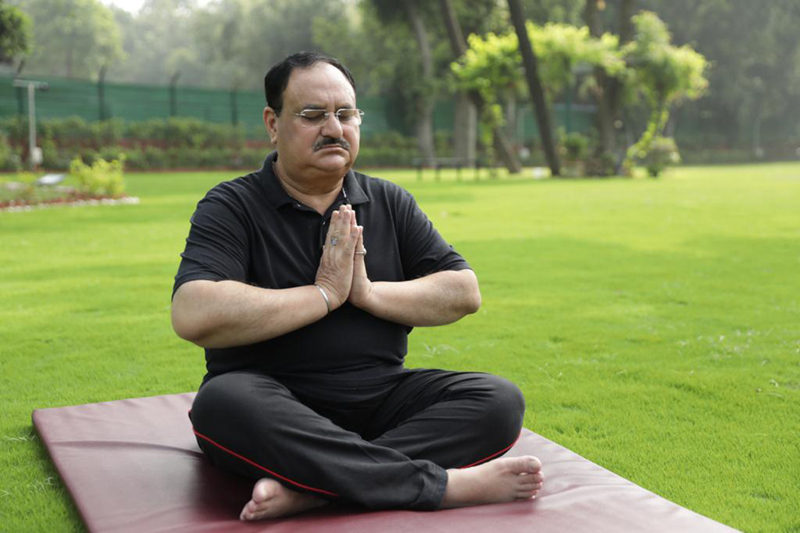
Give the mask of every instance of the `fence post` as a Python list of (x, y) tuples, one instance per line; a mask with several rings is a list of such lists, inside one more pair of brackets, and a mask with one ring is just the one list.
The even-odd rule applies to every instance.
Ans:
[(98, 77), (98, 91), (99, 111), (98, 115), (100, 121), (104, 121), (107, 118), (106, 115), (104, 93), (104, 80), (108, 65), (104, 64), (100, 69)]
[(15, 87), (17, 103), (18, 114), (21, 118), (25, 115), (24, 100), (24, 92), (23, 87), (19, 86)]
[(180, 76), (180, 71), (176, 71), (176, 73), (171, 77), (170, 84), (169, 92), (170, 96), (170, 116), (174, 117), (177, 116), (177, 99), (176, 88), (177, 82)]

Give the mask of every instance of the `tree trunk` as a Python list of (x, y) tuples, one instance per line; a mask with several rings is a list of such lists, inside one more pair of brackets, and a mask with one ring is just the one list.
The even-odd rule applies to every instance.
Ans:
[(525, 24), (525, 18), (520, 0), (508, 0), (510, 14), (519, 42), (526, 78), (530, 93), (535, 109), (538, 127), (547, 161), (553, 176), (560, 176), (560, 162), (553, 139), (548, 108), (544, 92), (538, 73), (538, 62), (530, 41)]
[(472, 164), (476, 159), (477, 129), (477, 111), (475, 106), (466, 94), (458, 93), (456, 101), (454, 127), (454, 155), (466, 165)]
[(517, 101), (515, 91), (515, 89), (510, 89), (507, 94), (505, 119), (506, 123), (506, 134), (514, 144), (518, 144), (520, 140), (517, 137)]
[[(595, 67), (594, 74), (597, 84), (596, 88), (592, 93), (597, 105), (596, 124), (599, 136), (598, 154), (613, 153), (616, 145), (614, 124), (615, 120), (609, 95), (609, 86), (612, 81), (601, 68)], [(599, 0), (587, 0), (584, 15), (584, 19), (592, 37), (599, 38), (602, 34), (602, 27), (599, 15)]]
[[(636, 0), (622, 0), (619, 15), (619, 43), (620, 47), (631, 41), (634, 36), (634, 29), (632, 20), (636, 7)], [(621, 106), (622, 86), (618, 80), (611, 78), (607, 85), (607, 89), (609, 105), (609, 110), (613, 122), (621, 119)]]
[[(434, 103), (429, 91), (423, 91), (427, 94), (418, 96), (415, 103), (416, 117), (416, 133), (418, 146), (421, 156), (427, 164), (432, 164), (436, 158), (433, 128), (433, 117)], [(416, 0), (405, 0), (404, 5), (419, 49), (422, 66), (422, 76), (423, 86), (432, 87), (433, 83), (433, 60), (429, 41), (424, 23), (417, 9)]]
[[(439, 3), (453, 54), (457, 60), (467, 52), (467, 45), (462, 33), (461, 28), (451, 4), (450, 0), (439, 0)], [(511, 144), (502, 128), (495, 128), (493, 132), (494, 139), (493, 143), (498, 156), (511, 174), (518, 173), (522, 170), (521, 164), (515, 153)], [(472, 91), (468, 95), (476, 110), (476, 116), (480, 115), (484, 106), (484, 102), (479, 93)]]

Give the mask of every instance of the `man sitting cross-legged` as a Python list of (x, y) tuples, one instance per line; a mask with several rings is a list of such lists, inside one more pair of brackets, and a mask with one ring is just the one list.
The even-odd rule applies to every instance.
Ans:
[(206, 349), (207, 374), (194, 401), (191, 416), (197, 441), (208, 458), (218, 467), (256, 480), (251, 500), (242, 508), (241, 519), (250, 520), (286, 516), (338, 500), (371, 508), (428, 510), (531, 499), (542, 486), (541, 463), (533, 456), (501, 458), (520, 435), (525, 402), (518, 388), (507, 380), (487, 374), (403, 368), (411, 327), (450, 324), (480, 307), (477, 278), (464, 259), (440, 236), (409, 193), (390, 183), (351, 170), (358, 154), (362, 114), (356, 106), (355, 84), (348, 70), (339, 61), (317, 54), (300, 52), (275, 65), (266, 75), (264, 122), (276, 151), (268, 156), (261, 171), (215, 186), (197, 206), (175, 283), (172, 316), (177, 334)]

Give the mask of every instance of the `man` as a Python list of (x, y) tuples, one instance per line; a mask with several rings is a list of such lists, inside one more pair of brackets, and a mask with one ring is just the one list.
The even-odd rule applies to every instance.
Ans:
[(275, 147), (260, 171), (214, 187), (197, 206), (173, 293), (172, 323), (178, 335), (205, 348), (208, 372), (194, 402), (191, 417), (199, 445), (210, 460), (220, 468), (258, 480), (240, 518), (247, 521), (285, 516), (339, 500), (371, 508), (438, 509), (533, 498), (542, 485), (541, 463), (535, 457), (497, 458), (513, 445), (521, 429), (524, 401), (518, 389), (506, 380), (486, 374), (403, 369), (410, 328), (451, 323), (477, 310), (481, 302), (477, 279), (467, 263), (439, 235), (408, 193), (388, 182), (351, 171), (359, 150), (361, 113), (356, 106), (355, 85), (348, 69), (334, 59), (315, 53), (299, 53), (274, 66), (265, 77), (266, 106), (262, 118)]

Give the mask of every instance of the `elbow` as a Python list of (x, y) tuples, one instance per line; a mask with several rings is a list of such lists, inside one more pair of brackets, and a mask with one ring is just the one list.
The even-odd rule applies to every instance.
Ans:
[(183, 311), (181, 306), (173, 304), (171, 316), (172, 326), (176, 334), (182, 339), (193, 343), (202, 346), (202, 340), (206, 335), (202, 328), (198, 325), (197, 321), (192, 319), (187, 312)]
[(194, 297), (196, 290), (188, 284), (180, 287), (174, 296), (171, 312), (171, 321), (173, 329), (180, 338), (202, 347), (208, 347), (204, 341), (209, 335), (209, 329), (207, 325), (207, 320), (200, 311), (201, 307)]
[(482, 301), (480, 291), (476, 289), (477, 290), (472, 291), (468, 296), (465, 303), (464, 310), (465, 314), (473, 314), (477, 312), (480, 308)]
[(467, 270), (468, 274), (466, 277), (464, 291), (463, 310), (464, 314), (474, 314), (481, 308), (482, 300), (477, 278), (472, 270)]

